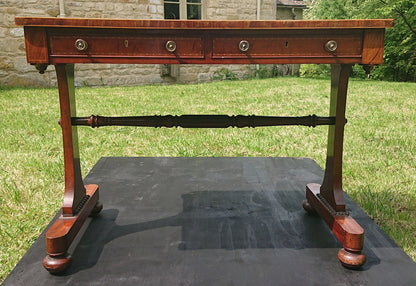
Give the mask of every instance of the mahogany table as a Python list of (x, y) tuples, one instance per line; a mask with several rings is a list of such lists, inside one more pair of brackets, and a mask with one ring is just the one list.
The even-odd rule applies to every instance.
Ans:
[[(98, 214), (103, 207), (98, 200), (98, 185), (84, 185), (81, 174), (77, 132), (77, 125), (96, 127), (108, 125), (201, 128), (249, 127), (287, 125), (328, 125), (328, 137), (326, 167), (322, 185), (311, 183), (306, 186), (306, 199), (303, 204), (306, 211), (319, 213), (343, 246), (337, 256), (343, 265), (350, 268), (358, 268), (364, 264), (366, 259), (363, 249), (364, 229), (346, 212), (342, 186), (342, 160), (346, 102), (349, 75), (353, 64), (361, 64), (368, 73), (374, 65), (382, 63), (385, 28), (393, 27), (393, 20), (388, 19), (370, 20), (258, 21), (205, 21), (51, 18), (16, 17), (15, 24), (24, 26), (27, 60), (43, 73), (48, 65), (55, 65), (58, 83), (64, 151), (65, 187), (62, 213), (46, 232), (46, 243), (47, 255), (42, 263), (50, 273), (61, 273), (71, 265), (71, 258), (68, 249), (88, 216)], [(175, 64), (299, 64), (314, 63), (331, 64), (331, 84), (329, 117), (320, 117), (313, 115), (300, 117), (203, 115), (110, 117), (95, 116), (85, 117), (76, 117), (74, 78), (74, 63)]]

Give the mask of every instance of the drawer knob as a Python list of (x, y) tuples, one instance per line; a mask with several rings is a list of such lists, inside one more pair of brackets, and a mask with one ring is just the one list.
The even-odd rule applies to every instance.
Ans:
[(172, 53), (176, 51), (176, 42), (172, 40), (168, 40), (170, 41), (167, 41), (165, 46), (167, 51)]
[(241, 42), (240, 40), (239, 47), (240, 51), (245, 52), (247, 52), (248, 51), (250, 46), (248, 41), (244, 40), (242, 40)]
[(327, 51), (331, 53), (335, 52), (337, 49), (337, 42), (334, 40), (329, 40), (325, 45), (326, 52)]
[(84, 51), (88, 48), (88, 44), (85, 40), (81, 39), (77, 39), (75, 43), (75, 46), (78, 51)]

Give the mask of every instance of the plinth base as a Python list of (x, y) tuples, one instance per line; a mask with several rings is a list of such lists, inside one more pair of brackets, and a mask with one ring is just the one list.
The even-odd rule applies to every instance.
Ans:
[(352, 269), (358, 269), (366, 262), (366, 256), (361, 252), (364, 245), (364, 229), (350, 216), (348, 212), (335, 212), (320, 194), (320, 185), (315, 183), (311, 183), (306, 186), (306, 194), (307, 202), (303, 202), (303, 206), (306, 211), (310, 213), (313, 208), (323, 219), (344, 248), (338, 253), (338, 258), (345, 267)]
[(87, 217), (91, 215), (96, 215), (101, 211), (102, 206), (98, 201), (99, 197), (98, 186), (94, 184), (85, 186), (87, 199), (86, 199), (84, 204), (77, 214), (73, 216), (64, 216), (62, 215), (57, 218), (46, 233), (46, 243), (47, 255), (43, 261), (43, 266), (52, 274), (62, 274), (71, 264), (71, 260), (70, 256), (67, 252), (77, 234), (83, 225)]

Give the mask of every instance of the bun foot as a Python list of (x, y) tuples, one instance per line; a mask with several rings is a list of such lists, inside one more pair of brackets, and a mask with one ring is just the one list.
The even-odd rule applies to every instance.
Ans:
[(314, 214), (318, 213), (316, 211), (307, 200), (304, 200), (302, 204), (303, 207), (306, 212), (310, 214)]
[(360, 268), (366, 261), (366, 255), (360, 252), (352, 252), (348, 251), (343, 248), (338, 253), (338, 258), (342, 265), (347, 268), (355, 270)]
[(90, 214), (91, 217), (94, 217), (98, 215), (103, 208), (103, 204), (98, 201), (95, 205)]
[(50, 272), (52, 274), (59, 274), (63, 273), (66, 269), (68, 269), (72, 262), (72, 258), (69, 254), (65, 253), (64, 255), (54, 256), (52, 256), (48, 255), (44, 258), (43, 263), (44, 268)]

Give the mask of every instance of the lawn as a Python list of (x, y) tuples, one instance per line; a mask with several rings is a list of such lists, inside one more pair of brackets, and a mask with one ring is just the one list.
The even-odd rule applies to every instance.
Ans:
[[(344, 153), (344, 189), (369, 215), (416, 262), (416, 145), (413, 140), (416, 133), (416, 84), (372, 81), (368, 80), (350, 80)], [(61, 133), (58, 123), (59, 111), (57, 89), (0, 88), (0, 160), (3, 164), (0, 173), (0, 284), (57, 212), (63, 199), (63, 163)], [(284, 77), (264, 80), (227, 81), (189, 85), (92, 88), (83, 87), (76, 90), (79, 116), (100, 115), (107, 116), (171, 114), (225, 114), (299, 116), (311, 114), (327, 116), (329, 99), (329, 79), (317, 79)], [(81, 164), (85, 176), (101, 156), (275, 156), (312, 157), (322, 168), (325, 162), (327, 126), (314, 127), (279, 127), (211, 129), (108, 127), (97, 128), (79, 127)]]

